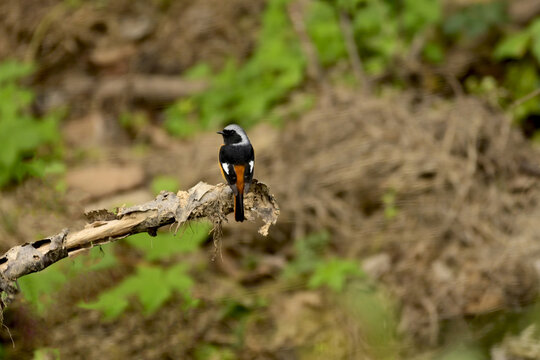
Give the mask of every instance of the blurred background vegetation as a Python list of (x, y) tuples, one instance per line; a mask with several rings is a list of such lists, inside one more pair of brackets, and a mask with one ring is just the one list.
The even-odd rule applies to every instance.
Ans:
[[(244, 126), (250, 135), (257, 155), (256, 177), (274, 189), (284, 214), (268, 239), (260, 238), (253, 226), (228, 223), (223, 242), (216, 251), (207, 222), (193, 223), (177, 232), (164, 228), (155, 239), (142, 234), (95, 250), (20, 279), (21, 299), (5, 312), (0, 355), (4, 358), (115, 358), (174, 359), (540, 359), (537, 289), (538, 246), (521, 248), (531, 266), (522, 268), (487, 257), (486, 263), (496, 263), (496, 271), (467, 272), (468, 265), (478, 259), (458, 250), (471, 247), (477, 253), (520, 238), (528, 244), (538, 240), (539, 189), (538, 148), (540, 141), (540, 1), (530, 0), (502, 1), (479, 0), (146, 0), (4, 0), (0, 5), (0, 241), (1, 250), (51, 234), (65, 227), (84, 227), (83, 210), (129, 205), (148, 200), (160, 191), (186, 189), (199, 181), (220, 182), (216, 153), (221, 141), (214, 132), (232, 121)], [(468, 186), (462, 177), (466, 195), (454, 183), (436, 180), (452, 164), (418, 161), (419, 181), (433, 181), (428, 185), (409, 186), (396, 169), (384, 170), (385, 140), (406, 157), (409, 150), (390, 137), (392, 128), (409, 137), (408, 124), (369, 117), (385, 110), (408, 114), (421, 134), (408, 140), (431, 137), (446, 144), (433, 119), (446, 126), (446, 109), (461, 107), (463, 98), (474, 99), (474, 111), (464, 110), (457, 134), (473, 132), (476, 116), (486, 119), (481, 128), (508, 129), (517, 140), (483, 163), (484, 148), (498, 142), (499, 132), (486, 130), (470, 148), (449, 148), (448, 154), (465, 159), (455, 167), (468, 169), (471, 152), (481, 154)], [(468, 192), (468, 188), (492, 188), (502, 205), (499, 219), (486, 210), (466, 232), (457, 220), (441, 221), (440, 235), (434, 235), (430, 220), (407, 221), (413, 209), (424, 208), (424, 194), (461, 199), (458, 212), (491, 206)], [(363, 161), (338, 149), (354, 132), (339, 117), (348, 111), (373, 127), (373, 144), (359, 136), (353, 143), (382, 154), (381, 173), (396, 174), (398, 183), (381, 183), (391, 177), (333, 165), (333, 158), (348, 157), (352, 168)], [(448, 267), (462, 269), (475, 288), (501, 288), (502, 295), (481, 297), (473, 311), (466, 298), (452, 298), (467, 311), (446, 311), (441, 299), (447, 296), (422, 277), (434, 272), (450, 287), (465, 286), (448, 274)], [(442, 266), (437, 256), (425, 263), (413, 252), (428, 253), (437, 241), (446, 241), (435, 253), (450, 253), (446, 245), (460, 243), (452, 264)], [(325, 188), (337, 188), (331, 195), (356, 204), (345, 216), (325, 201)], [(293, 177), (306, 179), (298, 198), (316, 197), (322, 202), (294, 199), (286, 188)], [(529, 212), (529, 233), (506, 230), (524, 212)], [(316, 168), (337, 174), (315, 192)], [(390, 274), (400, 266), (417, 267), (413, 275), (394, 279)], [(309, 142), (314, 117), (328, 125)], [(518, 159), (530, 158), (525, 175), (511, 166)], [(487, 232), (485, 224), (501, 223), (501, 232)], [(312, 167), (297, 154), (312, 154)], [(420, 143), (419, 150), (428, 155), (433, 149)], [(506, 274), (513, 279), (507, 287), (501, 285)], [(421, 293), (408, 292), (402, 288), (421, 288)], [(369, 220), (376, 224), (368, 231), (363, 227)], [(394, 230), (406, 222), (407, 233)], [(400, 258), (418, 262), (402, 266)]]

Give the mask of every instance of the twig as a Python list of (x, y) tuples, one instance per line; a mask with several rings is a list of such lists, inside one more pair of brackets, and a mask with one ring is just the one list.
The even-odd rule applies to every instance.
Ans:
[[(190, 220), (207, 218), (214, 223), (214, 231), (217, 237), (221, 235), (221, 224), (227, 214), (233, 212), (233, 203), (230, 189), (226, 184), (211, 185), (201, 182), (191, 189), (174, 193), (163, 191), (153, 200), (143, 204), (120, 209), (116, 215), (103, 209), (86, 214), (91, 221), (84, 229), (70, 233), (66, 228), (57, 234), (44, 239), (11, 248), (0, 259), (0, 274), (1, 308), (5, 308), (18, 292), (15, 280), (30, 273), (37, 272), (66, 257), (71, 256), (87, 249), (124, 238), (137, 233), (146, 232), (155, 237), (158, 227), (174, 223), (182, 224)], [(254, 180), (249, 192), (244, 199), (247, 220), (254, 220), (256, 215), (262, 219), (264, 224), (258, 231), (266, 237), (270, 226), (276, 222), (280, 211), (274, 197), (270, 194), (267, 186)]]
[(65, 16), (66, 10), (65, 3), (62, 2), (53, 7), (49, 10), (38, 24), (33, 34), (29, 45), (27, 48), (25, 56), (25, 61), (30, 62), (36, 61), (37, 55), (42, 42), (50, 27), (59, 19)]
[(512, 110), (522, 104), (526, 102), (539, 95), (540, 95), (540, 88), (537, 88), (537, 89), (522, 97), (513, 102), (509, 107), (510, 110)]
[(344, 38), (353, 73), (357, 81), (361, 86), (364, 92), (370, 92), (370, 85), (367, 77), (365, 73), (362, 61), (359, 55), (358, 47), (354, 38), (354, 35), (349, 14), (344, 11), (340, 11), (340, 25)]
[(321, 88), (325, 105), (330, 105), (333, 101), (332, 93), (317, 54), (317, 51), (307, 31), (303, 16), (304, 12), (304, 5), (305, 1), (301, 0), (297, 0), (289, 4), (287, 8), (292, 25), (299, 39), (303, 51), (307, 59), (307, 70), (310, 77), (316, 80)]

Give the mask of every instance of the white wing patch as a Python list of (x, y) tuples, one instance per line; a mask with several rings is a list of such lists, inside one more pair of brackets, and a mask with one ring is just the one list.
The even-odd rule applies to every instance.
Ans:
[(225, 162), (221, 163), (223, 169), (226, 174), (229, 175), (229, 167), (228, 169), (229, 164), (227, 163), (223, 163)]
[(252, 159), (249, 163), (250, 169), (250, 173), (254, 172), (253, 171), (254, 166), (254, 162)]

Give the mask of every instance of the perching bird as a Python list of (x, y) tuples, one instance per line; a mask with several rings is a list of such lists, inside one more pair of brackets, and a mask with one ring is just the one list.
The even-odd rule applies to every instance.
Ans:
[(254, 166), (254, 150), (245, 132), (239, 125), (233, 124), (227, 126), (221, 131), (217, 132), (223, 136), (224, 144), (220, 147), (219, 156), (219, 161), (222, 174), (233, 192), (234, 198), (234, 204), (235, 220), (240, 222), (244, 221), (244, 209), (243, 198), (245, 193), (247, 193), (252, 182)]

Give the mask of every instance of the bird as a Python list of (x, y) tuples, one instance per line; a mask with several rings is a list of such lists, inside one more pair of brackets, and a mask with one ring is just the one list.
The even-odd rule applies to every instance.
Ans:
[(243, 202), (244, 194), (248, 192), (253, 178), (254, 168), (254, 150), (250, 141), (246, 133), (243, 128), (236, 124), (229, 124), (221, 131), (216, 132), (222, 135), (224, 144), (220, 146), (219, 155), (219, 162), (222, 175), (232, 190), (234, 198), (234, 205), (235, 221), (240, 222), (245, 221), (244, 212), (244, 204)]

